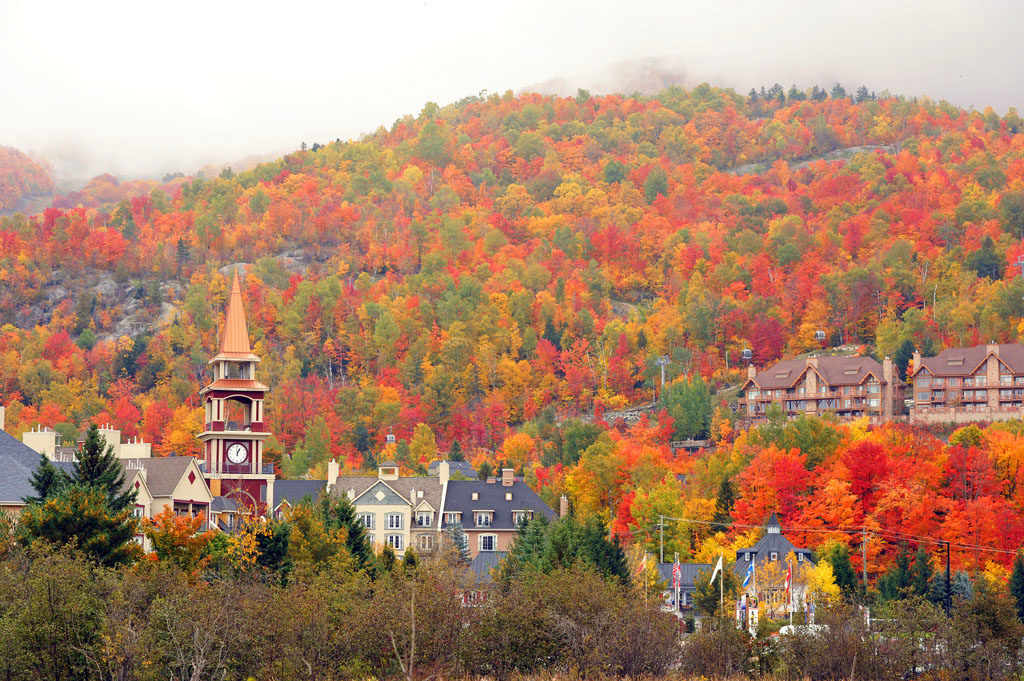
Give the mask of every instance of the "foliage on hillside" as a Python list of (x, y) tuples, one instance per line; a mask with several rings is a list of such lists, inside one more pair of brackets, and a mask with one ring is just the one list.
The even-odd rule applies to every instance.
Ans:
[(49, 167), (45, 163), (31, 158), (22, 152), (11, 147), (0, 146), (0, 213), (16, 210), (25, 198), (34, 196), (51, 194), (54, 190), (54, 184)]
[[(579, 424), (572, 437), (629, 461), (628, 478), (650, 477), (648, 486), (595, 502), (583, 490), (571, 491), (577, 504), (656, 504), (661, 469), (684, 473), (690, 462), (674, 458), (652, 467), (670, 438), (720, 432), (726, 419), (690, 421), (692, 395), (739, 383), (742, 350), (750, 347), (757, 365), (818, 347), (814, 332), (825, 331), (828, 345), (853, 344), (890, 356), (907, 341), (926, 352), (950, 345), (1016, 340), (1024, 312), (1024, 278), (1012, 277), (1024, 233), (1024, 131), (1017, 113), (971, 112), (927, 100), (775, 90), (744, 96), (703, 85), (689, 91), (673, 88), (651, 98), (492, 96), (425, 108), (357, 141), (317, 144), (241, 173), (147, 185), (98, 178), (80, 205), (0, 220), (0, 314), (9, 321), (29, 306), (53, 306), (47, 325), (0, 328), (0, 390), (15, 434), (37, 423), (72, 431), (94, 418), (154, 443), (159, 453), (193, 453), (202, 412), (196, 396), (214, 349), (227, 288), (225, 264), (249, 262), (243, 285), (262, 379), (270, 384), (268, 454), (291, 474), (320, 473), (332, 455), (355, 467), (371, 465), (391, 431), (399, 441), (386, 453), (413, 470), (456, 443), (475, 463), (505, 461), (539, 479), (574, 465), (563, 420), (651, 400), (658, 382), (657, 357), (668, 355), (669, 409), (643, 433), (598, 435)], [(132, 338), (114, 332), (129, 305), (148, 313), (153, 331)], [(803, 490), (821, 466), (772, 450), (765, 470), (804, 469)], [(54, 289), (95, 270), (111, 275), (119, 291)], [(705, 489), (687, 513), (711, 514), (716, 487)]]

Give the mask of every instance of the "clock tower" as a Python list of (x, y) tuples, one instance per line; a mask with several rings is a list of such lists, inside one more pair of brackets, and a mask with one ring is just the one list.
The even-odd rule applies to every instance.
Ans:
[(252, 509), (261, 514), (266, 512), (268, 501), (273, 499), (274, 474), (272, 467), (264, 473), (263, 444), (269, 434), (264, 425), (264, 400), (268, 387), (256, 379), (256, 369), (261, 359), (251, 351), (237, 271), (233, 275), (230, 297), (220, 337), (220, 350), (209, 362), (212, 368), (212, 381), (200, 391), (205, 413), (203, 430), (198, 437), (203, 444), (206, 476), (212, 495), (235, 499), (240, 511)]

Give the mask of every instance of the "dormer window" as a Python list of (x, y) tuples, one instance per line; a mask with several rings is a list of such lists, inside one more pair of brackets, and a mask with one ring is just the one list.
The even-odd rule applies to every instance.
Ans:
[(472, 492), (471, 495), (471, 500), (476, 501), (480, 500), (479, 499), (479, 493), (477, 492)]
[(418, 511), (416, 517), (416, 523), (418, 527), (430, 527), (433, 523), (433, 513), (429, 511)]
[(797, 555), (797, 559), (800, 563), (804, 562), (804, 554), (802, 553), (798, 553)]
[(751, 553), (749, 552), (745, 552), (744, 556), (744, 560), (747, 562), (750, 562), (751, 558)]
[(527, 522), (533, 518), (533, 511), (521, 510), (519, 511), (513, 511), (513, 518), (514, 524), (518, 526), (523, 523)]
[(474, 511), (475, 525), (478, 527), (490, 527), (493, 523), (493, 511)]
[(771, 552), (770, 553), (770, 560), (773, 561), (778, 561), (778, 552), (774, 551), (773, 551)]
[(512, 501), (512, 493), (510, 492), (506, 492), (505, 495), (505, 500), (508, 501)]

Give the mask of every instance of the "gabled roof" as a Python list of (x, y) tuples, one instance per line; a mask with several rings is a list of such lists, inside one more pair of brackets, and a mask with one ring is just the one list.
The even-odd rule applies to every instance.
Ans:
[(470, 564), (469, 568), (475, 580), (478, 584), (484, 584), (493, 582), (493, 571), (499, 568), (502, 561), (507, 556), (507, 552), (497, 551), (481, 551), (473, 559)]
[[(492, 510), (494, 514), (490, 530), (514, 530), (518, 529), (513, 519), (512, 511), (532, 510), (536, 516), (543, 515), (553, 520), (556, 515), (535, 492), (522, 480), (516, 479), (511, 486), (502, 486), (500, 479), (492, 483), (479, 480), (449, 481), (443, 512), (461, 512), (465, 529), (476, 529), (472, 524), (472, 514), (474, 510)], [(472, 492), (478, 492), (478, 500), (472, 500)], [(508, 493), (512, 495), (511, 500), (505, 500)]]
[[(353, 492), (356, 506), (359, 506), (359, 497), (372, 487), (379, 482), (385, 485), (404, 500), (409, 502), (413, 509), (425, 500), (434, 509), (441, 509), (442, 487), (437, 477), (402, 477), (384, 480), (377, 476), (345, 476), (338, 478), (331, 491), (332, 495), (348, 494), (349, 490)], [(435, 524), (441, 521), (437, 518)]]
[[(919, 365), (914, 368), (913, 376), (925, 368), (934, 376), (971, 376), (986, 361), (990, 353), (988, 345), (978, 345), (970, 348), (949, 348), (932, 357), (922, 358)], [(996, 354), (1000, 361), (1015, 374), (1024, 374), (1024, 345), (1018, 344), (998, 344)]]
[(807, 358), (781, 361), (770, 367), (758, 372), (755, 378), (751, 379), (760, 389), (780, 389), (793, 387), (808, 371), (815, 371), (824, 382), (830, 386), (859, 385), (871, 376), (880, 382), (884, 381), (882, 365), (872, 358), (860, 356), (852, 357), (827, 356), (814, 358), (816, 366)]
[[(477, 479), (478, 475), (477, 472), (468, 461), (446, 461), (449, 465), (449, 474), (453, 474), (457, 472), (469, 479)], [(431, 461), (426, 472), (431, 476), (439, 476), (439, 466), (442, 460)]]
[(238, 507), (237, 500), (231, 497), (215, 496), (210, 506), (210, 513), (217, 513), (238, 512)]
[(247, 328), (241, 291), (236, 268), (233, 276), (230, 297), (221, 332), (219, 353), (215, 356), (213, 360), (222, 359), (246, 360), (259, 361), (258, 357), (252, 353)]
[(326, 489), (326, 480), (275, 480), (273, 492), (274, 498), (271, 506), (274, 510), (283, 503), (287, 503), (291, 506), (295, 506), (307, 497), (314, 502)]
[(809, 549), (796, 547), (782, 534), (780, 524), (774, 511), (765, 524), (766, 532), (753, 547), (737, 549), (736, 560), (733, 566), (733, 572), (742, 578), (746, 573), (750, 563), (743, 559), (746, 553), (750, 553), (755, 562), (762, 563), (769, 560), (772, 552), (777, 553), (779, 561), (783, 560), (791, 552), (795, 554), (804, 554), (806, 560), (813, 562), (812, 553)]
[[(696, 563), (680, 563), (681, 572), (680, 579), (680, 587), (685, 590), (693, 590), (698, 573), (703, 572), (711, 572), (714, 567), (712, 564)], [(666, 563), (658, 563), (657, 567), (660, 579), (665, 582), (668, 588), (672, 588), (672, 572), (674, 564), (670, 562)]]
[[(41, 455), (23, 443), (4, 431), (0, 429), (0, 505), (21, 506), (25, 497), (33, 496), (35, 491), (31, 484), (32, 475), (41, 460)], [(74, 464), (67, 462), (51, 462), (60, 470), (70, 473)]]
[[(163, 457), (129, 458), (121, 460), (126, 474), (130, 475), (132, 470), (137, 470), (140, 466), (146, 470), (146, 481), (151, 493), (155, 497), (168, 497), (172, 496), (179, 483), (188, 473), (190, 467), (194, 465), (198, 468), (198, 460), (190, 456), (168, 456)], [(200, 470), (196, 475), (202, 479)]]

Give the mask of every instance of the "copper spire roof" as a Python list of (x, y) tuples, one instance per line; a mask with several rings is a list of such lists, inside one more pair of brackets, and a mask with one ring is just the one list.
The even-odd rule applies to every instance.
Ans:
[(258, 360), (251, 350), (237, 270), (234, 271), (230, 296), (221, 335), (220, 350), (214, 360), (221, 359)]

